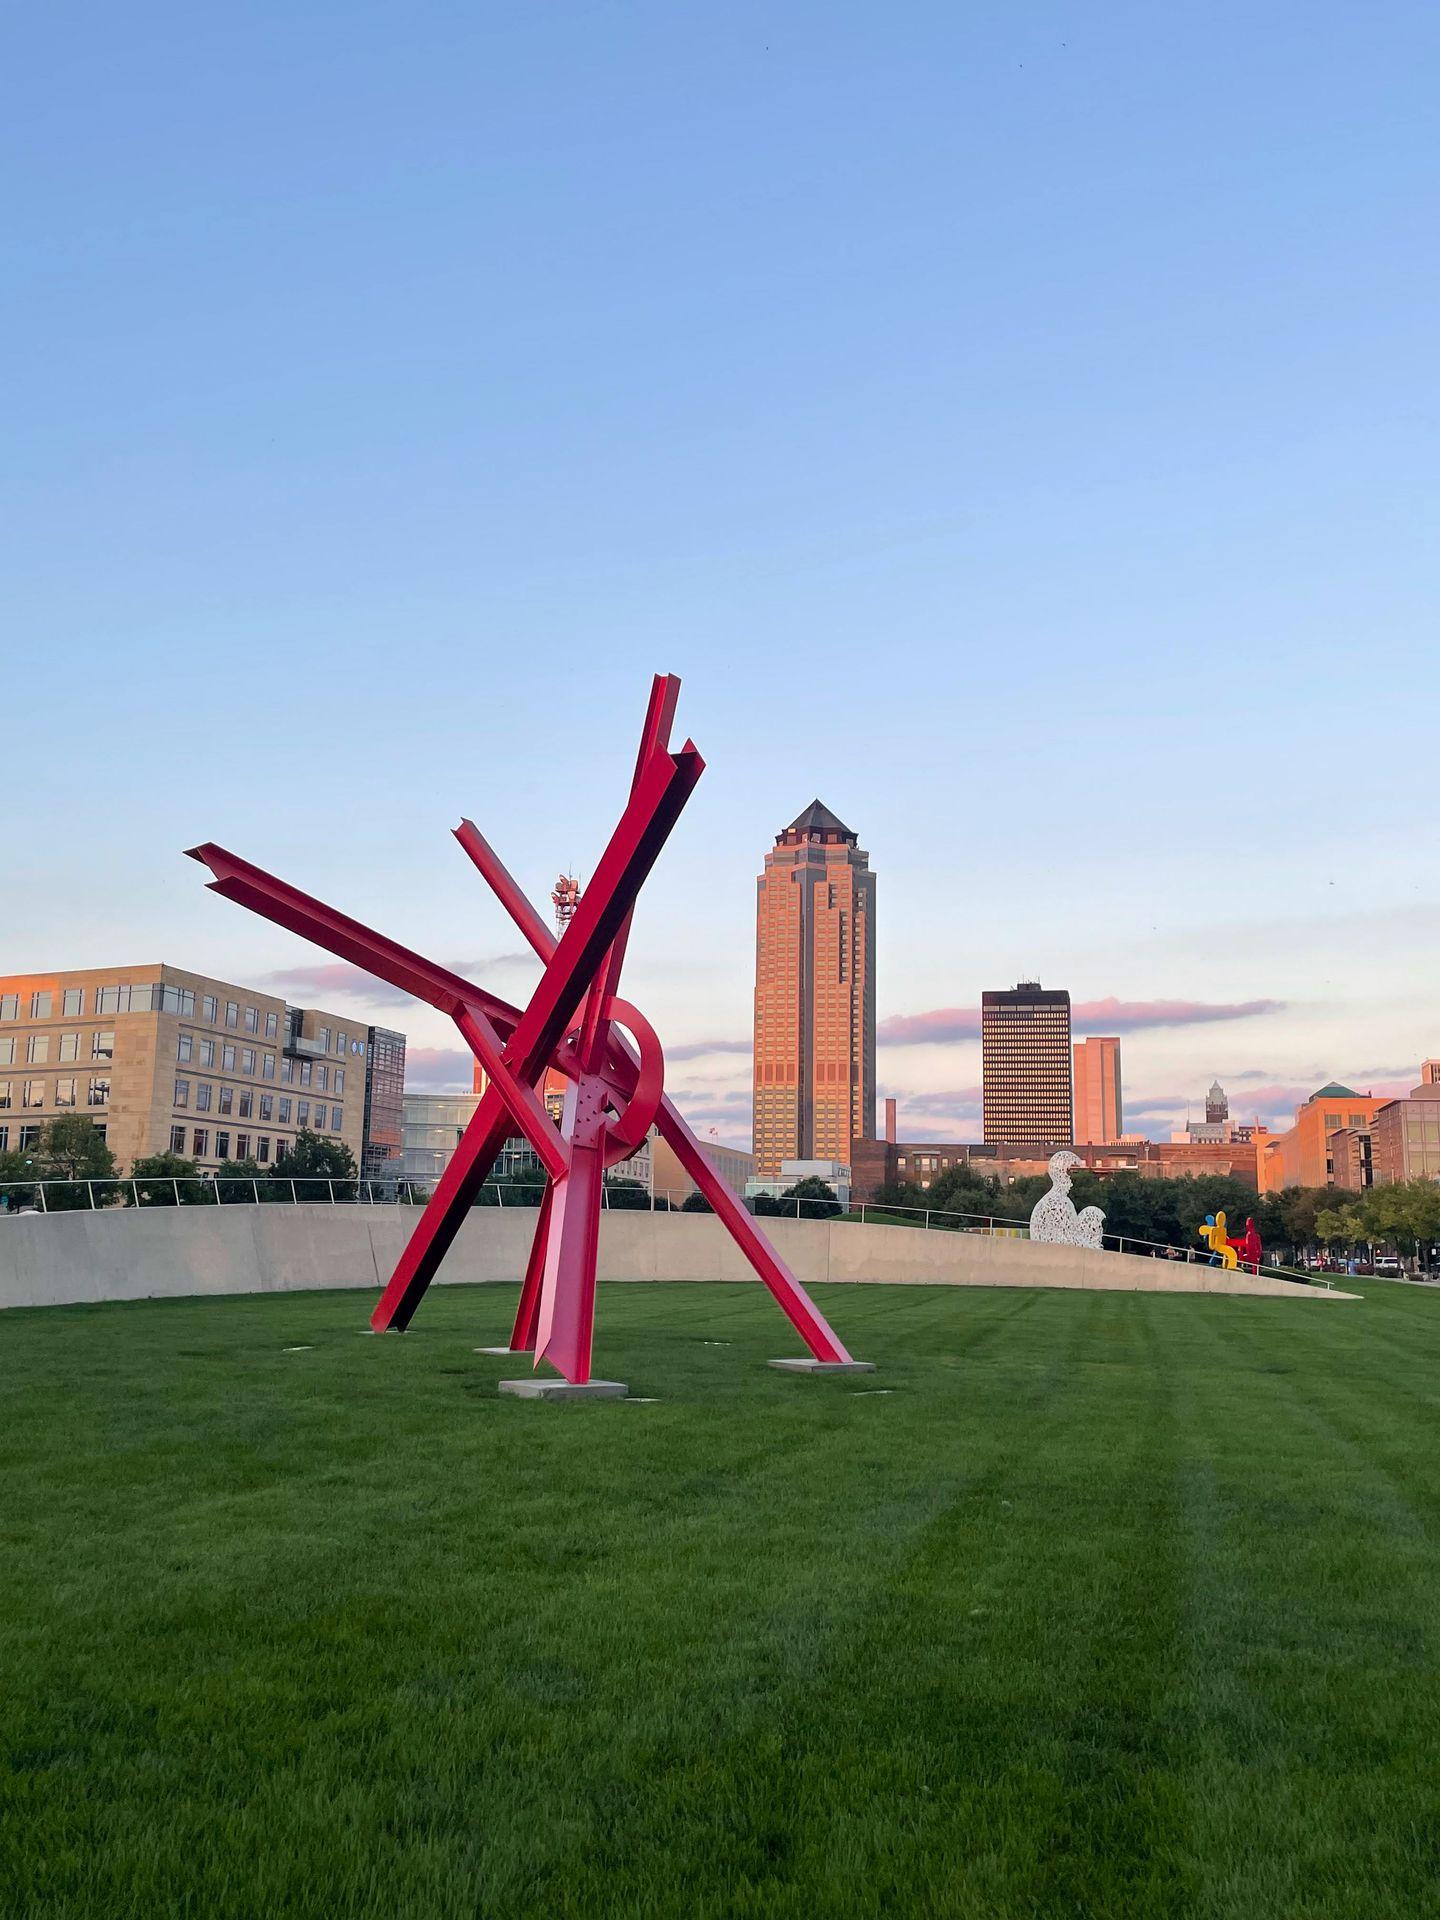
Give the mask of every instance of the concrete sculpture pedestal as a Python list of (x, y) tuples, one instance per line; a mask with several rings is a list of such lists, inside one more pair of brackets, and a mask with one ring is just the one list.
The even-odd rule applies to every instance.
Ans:
[(573, 1383), (563, 1378), (531, 1378), (499, 1381), (499, 1394), (522, 1398), (557, 1402), (591, 1399), (620, 1399), (628, 1396), (628, 1386), (624, 1383), (594, 1379), (581, 1383)]
[(773, 1369), (815, 1375), (874, 1373), (876, 1364), (860, 1361), (823, 1361), (808, 1357), (773, 1359), (768, 1363)]

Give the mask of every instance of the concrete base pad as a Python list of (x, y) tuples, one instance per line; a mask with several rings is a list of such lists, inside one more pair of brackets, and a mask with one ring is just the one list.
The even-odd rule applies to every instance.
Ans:
[(793, 1372), (819, 1375), (873, 1373), (876, 1369), (875, 1364), (861, 1361), (826, 1362), (807, 1357), (773, 1359), (768, 1364), (775, 1369)]
[(593, 1379), (583, 1384), (574, 1384), (562, 1378), (533, 1377), (514, 1380), (500, 1380), (499, 1393), (521, 1398), (554, 1401), (594, 1399), (619, 1399), (629, 1395), (626, 1383)]
[(509, 1356), (518, 1351), (508, 1346), (501, 1345), (476, 1348), (472, 1350), (478, 1354), (496, 1356)]

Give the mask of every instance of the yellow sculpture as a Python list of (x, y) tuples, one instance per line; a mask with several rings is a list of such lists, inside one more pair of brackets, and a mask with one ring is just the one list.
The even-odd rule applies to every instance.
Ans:
[(1225, 1212), (1221, 1211), (1206, 1220), (1198, 1229), (1198, 1235), (1211, 1247), (1212, 1263), (1216, 1261), (1226, 1270), (1236, 1270), (1238, 1263), (1237, 1249), (1228, 1241)]

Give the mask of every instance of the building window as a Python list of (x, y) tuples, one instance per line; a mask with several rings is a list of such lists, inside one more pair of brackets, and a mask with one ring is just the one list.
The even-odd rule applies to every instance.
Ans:
[(154, 989), (156, 997), (155, 1004), (157, 1011), (193, 1018), (195, 1008), (195, 994), (192, 990), (161, 984)]
[(190, 1082), (185, 1079), (177, 1079), (174, 1083), (174, 1094), (173, 1105), (177, 1108), (185, 1108), (189, 1106), (190, 1092)]
[(221, 1084), (219, 1091), (218, 1112), (227, 1116), (233, 1114), (234, 1090), (230, 1085)]
[(31, 1064), (45, 1064), (49, 1062), (50, 1036), (46, 1034), (32, 1034), (27, 1040), (27, 1061)]
[(227, 1028), (237, 1028), (239, 1019), (239, 1004), (227, 1001), (225, 1013), (225, 1024)]
[(201, 1001), (202, 1017), (212, 1024), (216, 1021), (218, 1013), (218, 1001), (216, 996), (210, 995), (204, 995)]
[(256, 1068), (256, 1055), (254, 1049), (246, 1048), (241, 1051), (241, 1071), (248, 1075), (254, 1075)]
[(55, 1084), (55, 1105), (60, 1108), (74, 1108), (76, 1104), (76, 1080), (72, 1077), (58, 1078)]
[(32, 993), (30, 1005), (30, 1018), (35, 1019), (49, 1019), (52, 1014), (53, 997), (49, 990), (37, 990)]
[(328, 1068), (324, 1063), (317, 1065), (315, 1083), (319, 1091), (328, 1091)]
[(278, 1026), (278, 1016), (274, 1009), (266, 1012), (265, 1021), (265, 1038), (272, 1039), (277, 1038)]
[(322, 1052), (328, 1052), (331, 1038), (331, 1030), (325, 1026), (321, 1026), (318, 1031), (318, 1043)]
[(222, 1070), (229, 1072), (234, 1072), (236, 1061), (236, 1049), (232, 1043), (225, 1043), (222, 1048), (221, 1059)]
[(190, 1032), (181, 1030), (177, 1038), (177, 1062), (188, 1062), (192, 1059), (193, 1047), (193, 1037)]
[(8, 1111), (13, 1107), (13, 1082), (9, 1081), (0, 1082), (0, 1110)]
[(280, 1124), (290, 1124), (292, 1103), (290, 1098), (282, 1096), (278, 1102), (278, 1119)]
[(317, 1104), (315, 1108), (314, 1123), (316, 1130), (324, 1130), (327, 1125), (327, 1107), (323, 1104)]
[(0, 1020), (9, 1021), (19, 1020), (19, 995), (13, 994), (0, 995)]
[(202, 1037), (199, 1042), (199, 1064), (203, 1067), (213, 1069), (215, 1065), (216, 1054), (215, 1041), (208, 1037)]
[(96, 995), (96, 1015), (151, 1011), (154, 990), (150, 984), (136, 984), (98, 988)]
[(282, 1083), (293, 1083), (294, 1075), (294, 1062), (287, 1057), (281, 1060), (280, 1077)]
[(261, 1121), (269, 1121), (273, 1119), (274, 1096), (270, 1094), (261, 1094), (259, 1102), (259, 1117)]
[(343, 1095), (345, 1083), (345, 1069), (337, 1066), (334, 1073), (334, 1093)]
[(305, 1059), (300, 1062), (300, 1073), (299, 1084), (307, 1087), (312, 1084), (313, 1076), (313, 1064), (311, 1060)]
[(244, 1030), (249, 1033), (258, 1033), (258, 1010), (253, 1006), (246, 1006), (244, 1010)]
[(58, 1059), (63, 1063), (78, 1061), (80, 1037), (79, 1032), (69, 1032), (60, 1034)]
[(351, 1051), (352, 1055), (359, 1055), (362, 1050), (362, 1042), (357, 1038), (351, 1040)]
[(271, 1141), (269, 1136), (260, 1136), (257, 1143), (257, 1158), (260, 1163), (268, 1163), (270, 1159)]
[(242, 1161), (248, 1159), (250, 1155), (250, 1135), (241, 1132), (236, 1138), (236, 1159)]
[(110, 1079), (106, 1077), (90, 1077), (88, 1081), (87, 1104), (90, 1108), (104, 1107), (108, 1105), (110, 1093)]
[(100, 1030), (92, 1034), (91, 1058), (93, 1062), (113, 1060), (114, 1055), (115, 1037), (114, 1030)]
[(172, 1154), (183, 1156), (185, 1151), (186, 1137), (186, 1128), (182, 1125), (173, 1125), (170, 1129), (170, 1144), (169, 1149)]
[(267, 1080), (273, 1080), (275, 1076), (275, 1057), (273, 1053), (265, 1052), (262, 1057), (262, 1077)]
[(78, 988), (64, 989), (62, 995), (62, 1013), (64, 1017), (83, 1017), (83, 990)]
[(219, 1131), (216, 1136), (216, 1153), (218, 1158), (223, 1161), (229, 1159), (230, 1135), (227, 1131)]
[(331, 1125), (333, 1130), (338, 1132), (343, 1129), (343, 1122), (341, 1109), (338, 1107), (332, 1107), (331, 1114)]
[(212, 1088), (209, 1082), (202, 1082), (197, 1084), (195, 1091), (195, 1107), (197, 1111), (209, 1111), (212, 1103)]
[(9, 1151), (9, 1143), (10, 1129), (8, 1125), (0, 1125), (0, 1153)]
[(45, 1104), (45, 1083), (40, 1080), (28, 1080), (24, 1084), (23, 1106), (29, 1109), (42, 1108)]
[(308, 1127), (310, 1114), (310, 1102), (302, 1100), (297, 1102), (296, 1115), (296, 1122), (298, 1127)]
[(207, 1128), (197, 1128), (193, 1130), (192, 1141), (192, 1156), (198, 1160), (208, 1156), (209, 1142), (209, 1133)]
[(14, 1036), (0, 1038), (0, 1065), (8, 1066), (15, 1064), (15, 1045)]
[(241, 1088), (239, 1092), (237, 1117), (244, 1118), (252, 1118), (253, 1108), (253, 1094), (249, 1088)]
[(37, 1125), (22, 1125), (19, 1130), (18, 1143), (19, 1151), (23, 1153), (38, 1147), (42, 1129)]

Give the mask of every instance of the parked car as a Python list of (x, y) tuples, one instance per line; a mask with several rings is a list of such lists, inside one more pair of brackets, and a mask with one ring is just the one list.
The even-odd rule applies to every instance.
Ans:
[(1402, 1263), (1398, 1257), (1393, 1255), (1379, 1254), (1374, 1257), (1373, 1270), (1377, 1277), (1400, 1277), (1403, 1271)]

